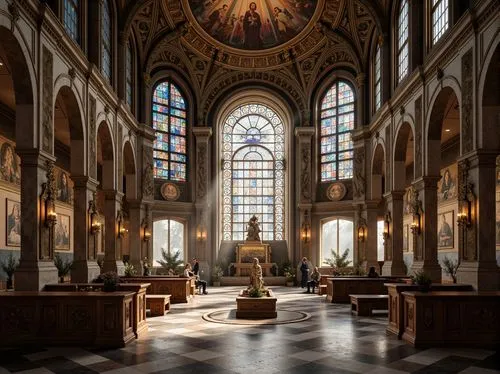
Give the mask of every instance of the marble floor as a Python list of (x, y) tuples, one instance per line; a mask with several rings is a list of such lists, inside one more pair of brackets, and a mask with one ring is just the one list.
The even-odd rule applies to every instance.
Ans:
[(162, 317), (149, 318), (149, 335), (121, 349), (111, 350), (88, 350), (66, 347), (0, 351), (0, 373), (105, 373), (109, 374), (156, 373), (260, 373), (264, 374), (281, 373), (309, 373), (313, 374), (332, 373), (396, 374), (401, 373), (500, 373), (500, 351), (481, 350), (465, 348), (455, 349), (446, 348), (419, 350), (385, 334), (386, 316), (371, 318), (352, 317), (348, 306), (325, 303), (325, 297), (306, 293), (300, 288), (272, 287), (278, 298), (278, 310), (300, 310), (311, 314), (311, 318), (304, 322), (282, 325), (233, 325), (205, 322), (201, 316), (212, 310), (234, 308), (236, 295), (241, 287), (208, 288), (209, 294), (197, 296), (191, 303), (173, 305), (170, 313)]

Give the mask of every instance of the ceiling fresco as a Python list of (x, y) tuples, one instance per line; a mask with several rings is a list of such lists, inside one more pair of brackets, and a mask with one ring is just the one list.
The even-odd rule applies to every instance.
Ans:
[(196, 20), (205, 32), (218, 41), (228, 46), (245, 50), (260, 50), (275, 47), (285, 43), (297, 36), (312, 19), (318, 4), (318, 0), (259, 0), (255, 1), (245, 0), (190, 0), (189, 6)]

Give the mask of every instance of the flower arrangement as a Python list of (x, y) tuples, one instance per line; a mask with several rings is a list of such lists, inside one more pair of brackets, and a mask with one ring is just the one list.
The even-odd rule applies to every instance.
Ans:
[(127, 262), (128, 263), (125, 263), (124, 273), (125, 277), (131, 277), (135, 276), (137, 272), (134, 266), (131, 264)]
[(253, 287), (248, 290), (248, 296), (254, 298), (259, 298), (264, 296), (263, 290), (255, 287)]
[(212, 277), (214, 282), (219, 282), (221, 277), (224, 275), (224, 272), (220, 264), (216, 264), (213, 269)]
[(11, 252), (6, 262), (1, 261), (1, 266), (2, 270), (6, 273), (7, 277), (7, 289), (11, 289), (12, 287), (12, 278), (19, 263), (13, 256)]

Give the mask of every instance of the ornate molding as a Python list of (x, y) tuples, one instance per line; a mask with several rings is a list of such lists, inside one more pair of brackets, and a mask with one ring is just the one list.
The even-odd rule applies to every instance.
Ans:
[(42, 149), (51, 155), (53, 152), (53, 146), (54, 142), (53, 137), (53, 67), (53, 55), (44, 45), (42, 50), (43, 70), (42, 97), (43, 112), (42, 110)]

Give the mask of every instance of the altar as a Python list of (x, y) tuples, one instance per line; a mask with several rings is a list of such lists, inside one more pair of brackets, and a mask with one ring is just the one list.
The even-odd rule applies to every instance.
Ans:
[(277, 265), (271, 262), (271, 248), (269, 244), (265, 244), (258, 241), (246, 241), (245, 243), (236, 245), (236, 262), (230, 265), (235, 268), (235, 276), (249, 276), (252, 265), (253, 258), (258, 258), (263, 272), (263, 276), (273, 276), (271, 269)]

